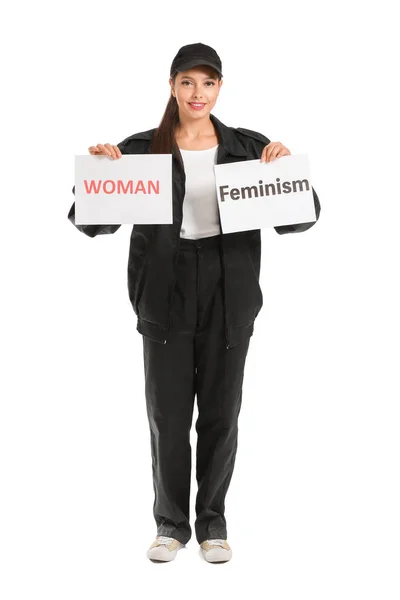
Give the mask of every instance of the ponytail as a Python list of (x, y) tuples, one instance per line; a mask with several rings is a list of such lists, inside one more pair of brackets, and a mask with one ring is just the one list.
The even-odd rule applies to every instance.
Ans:
[[(172, 92), (169, 99), (163, 116), (159, 125), (154, 134), (150, 147), (150, 153), (159, 154), (167, 154), (172, 153), (175, 148), (176, 152), (178, 148), (175, 138), (175, 132), (176, 128), (179, 123), (179, 109), (177, 101)], [(175, 84), (175, 79), (177, 74), (176, 70), (171, 76), (173, 84)], [(179, 156), (179, 151), (176, 155)]]

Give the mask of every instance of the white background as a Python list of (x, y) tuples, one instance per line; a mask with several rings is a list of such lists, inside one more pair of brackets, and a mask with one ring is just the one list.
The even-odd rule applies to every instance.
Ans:
[[(1, 597), (5, 600), (34, 598), (80, 600), (180, 595), (192, 598), (258, 595), (275, 600), (399, 599), (399, 450), (399, 208), (398, 175), (399, 155), (398, 34), (393, 2), (247, 2), (236, 7), (209, 2), (138, 3), (90, 1), (66, 6), (40, 1), (9, 6), (2, 20), (2, 131), (1, 324), (2, 357), (0, 435), (1, 466), (0, 525)], [(287, 146), (292, 153), (307, 153), (322, 208), (320, 220), (309, 232), (279, 236), (273, 229), (263, 230), (261, 286), (265, 297), (247, 357), (236, 466), (226, 500), (226, 516), (233, 559), (222, 565), (210, 565), (200, 557), (195, 535), (172, 563), (154, 565), (145, 554), (155, 535), (149, 430), (145, 406), (142, 341), (128, 297), (126, 274), (131, 226), (122, 226), (115, 234), (91, 239), (75, 229), (66, 216), (73, 201), (74, 157), (96, 143), (118, 143), (131, 134), (157, 126), (169, 99), (169, 67), (180, 46), (200, 41), (214, 47), (222, 58), (224, 81), (214, 114), (227, 125), (254, 129)], [(193, 474), (192, 525), (195, 486)]]

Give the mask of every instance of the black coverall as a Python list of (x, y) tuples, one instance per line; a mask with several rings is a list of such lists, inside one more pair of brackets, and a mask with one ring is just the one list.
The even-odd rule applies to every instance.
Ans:
[[(241, 406), (245, 363), (255, 319), (264, 303), (259, 283), (261, 246), (260, 230), (222, 234), (197, 240), (181, 239), (182, 207), (185, 191), (185, 176), (182, 165), (175, 154), (173, 158), (173, 225), (135, 225), (132, 230), (128, 265), (128, 287), (130, 300), (137, 317), (137, 328), (143, 337), (146, 407), (149, 420), (154, 492), (153, 512), (157, 527), (157, 534), (171, 536), (186, 544), (192, 536), (189, 509), (191, 466), (190, 434), (195, 396), (198, 405), (196, 464), (197, 484), (195, 532), (198, 543), (211, 538), (226, 538), (225, 499), (233, 472), (238, 441), (238, 418)], [(219, 142), (217, 164), (260, 158), (262, 149), (271, 141), (261, 133), (241, 128), (227, 127), (211, 114)], [(126, 138), (118, 146), (123, 154), (148, 153), (155, 128)], [(76, 227), (90, 237), (115, 232), (121, 225), (75, 225), (75, 202), (67, 216)], [(307, 231), (314, 222), (274, 227), (279, 234)], [(317, 219), (320, 213), (320, 204), (316, 191), (312, 188)]]

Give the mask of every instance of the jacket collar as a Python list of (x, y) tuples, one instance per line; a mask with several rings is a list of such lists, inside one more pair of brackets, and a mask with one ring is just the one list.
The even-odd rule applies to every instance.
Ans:
[[(210, 113), (210, 119), (214, 125), (216, 130), (220, 146), (222, 146), (226, 151), (235, 156), (247, 156), (247, 152), (236, 136), (234, 128), (225, 125), (216, 117)], [(155, 128), (135, 134), (132, 137), (136, 139), (152, 139), (155, 131)]]
[(233, 127), (229, 127), (225, 125), (216, 117), (210, 113), (210, 118), (214, 125), (219, 139), (219, 144), (225, 148), (229, 153), (235, 156), (247, 156), (247, 151), (238, 139), (235, 133), (235, 129)]

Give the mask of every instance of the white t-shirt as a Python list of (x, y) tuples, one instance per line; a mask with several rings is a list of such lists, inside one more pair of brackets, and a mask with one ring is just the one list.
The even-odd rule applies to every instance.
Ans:
[(185, 189), (185, 195), (183, 205), (183, 217), (180, 235), (182, 238), (197, 239), (204, 237), (208, 237), (220, 234), (219, 215), (215, 182), (214, 165), (216, 165), (218, 146), (204, 150), (180, 150), (184, 164), (186, 178)]

